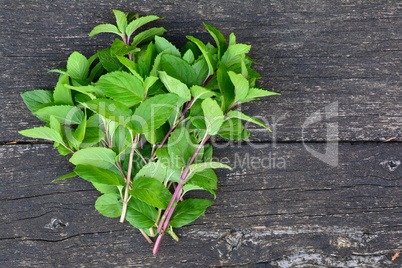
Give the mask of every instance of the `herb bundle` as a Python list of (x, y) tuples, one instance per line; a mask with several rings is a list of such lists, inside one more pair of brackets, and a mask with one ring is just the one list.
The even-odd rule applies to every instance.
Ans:
[(19, 131), (23, 136), (51, 140), (62, 156), (72, 154), (70, 161), (76, 166), (73, 172), (54, 181), (79, 176), (93, 184), (102, 194), (96, 201), (95, 208), (105, 217), (120, 217), (120, 222), (127, 221), (139, 230), (148, 242), (152, 243), (151, 237), (158, 236), (152, 253), (156, 254), (165, 233), (169, 233), (174, 239), (179, 240), (172, 228), (179, 228), (197, 219), (213, 202), (207, 199), (184, 199), (187, 192), (195, 190), (206, 190), (216, 198), (217, 176), (212, 169), (231, 167), (212, 160), (213, 148), (207, 142), (211, 136), (218, 135), (227, 139), (241, 140), (249, 138), (250, 132), (243, 127), (242, 120), (249, 121), (266, 128), (265, 124), (257, 119), (235, 110), (236, 105), (263, 97), (278, 94), (260, 88), (255, 82), (261, 76), (250, 67), (254, 61), (246, 55), (250, 51), (251, 45), (236, 43), (235, 34), (231, 34), (228, 42), (219, 30), (204, 23), (206, 29), (212, 36), (216, 45), (204, 44), (201, 40), (187, 35), (189, 41), (180, 50), (160, 35), (167, 31), (163, 28), (152, 28), (138, 33), (138, 28), (162, 17), (126, 14), (113, 9), (117, 25), (103, 24), (96, 26), (89, 35), (108, 32), (119, 36), (110, 47), (99, 51), (88, 59), (77, 51), (69, 56), (66, 69), (50, 70), (61, 74), (54, 90), (31, 90), (22, 94), (23, 100), (32, 113), (45, 122), (46, 126)]

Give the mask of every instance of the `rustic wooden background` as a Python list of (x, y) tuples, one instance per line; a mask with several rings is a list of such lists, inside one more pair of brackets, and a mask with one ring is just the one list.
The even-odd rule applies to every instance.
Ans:
[[(325, 0), (215, 1), (122, 1), (0, 0), (0, 7), (0, 218), (0, 267), (196, 267), (224, 267), (228, 266), (265, 267), (401, 267), (402, 257), (392, 260), (393, 255), (402, 250), (402, 100), (401, 79), (402, 16), (400, 1)], [(91, 38), (87, 35), (96, 24), (114, 22), (112, 9), (144, 15), (155, 14), (166, 18), (151, 25), (168, 29), (166, 36), (178, 46), (185, 44), (185, 34), (212, 41), (203, 27), (202, 21), (215, 26), (227, 36), (234, 31), (238, 40), (252, 45), (251, 56), (258, 61), (256, 68), (264, 78), (259, 82), (265, 88), (279, 92), (283, 95), (244, 105), (242, 110), (266, 120), (275, 131), (271, 134), (251, 126), (252, 134), (250, 142), (223, 148), (223, 143), (216, 143), (216, 156), (236, 167), (231, 171), (219, 171), (219, 188), (214, 205), (207, 210), (206, 216), (177, 231), (181, 241), (177, 243), (167, 235), (157, 256), (152, 256), (152, 248), (132, 226), (99, 215), (93, 206), (98, 194), (87, 182), (76, 178), (53, 184), (51, 180), (73, 170), (67, 158), (60, 156), (51, 144), (22, 137), (16, 131), (42, 125), (25, 107), (19, 94), (31, 89), (51, 89), (56, 83), (57, 75), (48, 73), (48, 69), (63, 68), (70, 53), (77, 51), (89, 56), (110, 44), (115, 37), (105, 34)], [(306, 146), (325, 153), (328, 126), (338, 126), (338, 165), (333, 167), (314, 157), (307, 151)], [(338, 116), (325, 119), (325, 106), (338, 102)], [(314, 112), (321, 112), (322, 120), (303, 129), (303, 125)]]

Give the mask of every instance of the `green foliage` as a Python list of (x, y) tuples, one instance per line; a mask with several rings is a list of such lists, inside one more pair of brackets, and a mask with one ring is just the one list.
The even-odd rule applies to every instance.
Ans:
[(157, 179), (145, 177), (142, 177), (135, 180), (132, 185), (132, 189), (130, 190), (130, 194), (134, 197), (152, 206), (156, 207), (160, 209), (166, 209), (170, 200), (172, 195), (166, 187), (159, 181)]
[(84, 118), (84, 114), (81, 109), (80, 110), (77, 106), (63, 105), (53, 105), (55, 106), (50, 106), (42, 108), (38, 110), (34, 113), (37, 117), (43, 121), (48, 122), (50, 121), (50, 116), (54, 116), (60, 123), (69, 125), (76, 124), (80, 124)]
[(162, 18), (153, 15), (141, 17), (137, 14), (127, 14), (113, 9), (117, 25), (102, 24), (93, 28), (89, 35), (93, 36), (102, 33), (112, 33), (119, 36), (108, 48), (104, 48), (88, 59), (77, 51), (69, 56), (65, 67), (49, 71), (60, 75), (54, 91), (33, 90), (20, 94), (31, 112), (45, 122), (46, 126), (23, 130), (18, 133), (31, 138), (51, 140), (61, 155), (72, 154), (70, 162), (76, 166), (74, 171), (55, 180), (62, 180), (78, 176), (91, 183), (101, 194), (95, 203), (95, 208), (105, 217), (119, 217), (122, 223), (125, 219), (145, 235), (153, 236), (156, 230), (161, 237), (166, 231), (176, 239), (172, 227), (178, 228), (192, 222), (205, 213), (212, 201), (204, 199), (183, 199), (189, 191), (209, 191), (216, 199), (217, 177), (213, 169), (231, 167), (212, 160), (213, 146), (206, 144), (211, 135), (219, 135), (228, 139), (247, 139), (251, 133), (242, 125), (242, 120), (267, 128), (263, 122), (233, 109), (239, 104), (279, 94), (258, 88), (255, 81), (261, 77), (251, 66), (254, 61), (246, 55), (250, 51), (251, 45), (236, 43), (235, 34), (231, 34), (228, 41), (220, 31), (212, 26), (203, 24), (214, 40), (215, 46), (190, 36), (187, 43), (180, 49), (161, 36), (166, 30), (162, 28), (152, 28), (139, 32), (139, 28), (146, 24)]
[(140, 102), (144, 99), (144, 92), (143, 83), (140, 79), (135, 76), (125, 72), (118, 71), (109, 73), (102, 76), (96, 84), (96, 85), (106, 96), (119, 102), (129, 107), (131, 107)]
[(197, 84), (198, 80), (197, 74), (194, 70), (186, 61), (179, 57), (173, 55), (167, 54), (163, 54), (161, 58), (160, 65), (161, 63), (161, 69), (164, 71), (170, 76), (179, 80), (185, 84), (190, 87)]
[(212, 135), (213, 135), (217, 134), (224, 120), (223, 112), (216, 101), (210, 98), (206, 98), (201, 104), (205, 120), (206, 126), (206, 130), (207, 134)]
[(56, 130), (46, 127), (37, 127), (35, 128), (19, 131), (20, 134), (28, 137), (35, 138), (50, 140), (59, 143), (63, 143), (63, 140), (61, 136)]
[(24, 102), (30, 111), (34, 113), (44, 105), (47, 105), (53, 103), (53, 91), (47, 90), (33, 90), (22, 93), (21, 96)]
[(183, 201), (178, 204), (170, 222), (171, 227), (181, 227), (196, 220), (199, 216), (204, 215), (206, 208), (212, 204), (211, 200), (201, 199), (188, 199)]
[(89, 66), (88, 61), (85, 56), (84, 56), (78, 52), (73, 52), (68, 59), (67, 64), (67, 74), (73, 79), (81, 80), (85, 80), (87, 77), (89, 73)]
[(124, 182), (123, 178), (119, 175), (106, 169), (104, 169), (89, 165), (84, 165), (78, 164), (74, 170), (74, 172), (82, 178), (90, 182), (95, 183), (109, 185), (124, 186)]
[(106, 148), (100, 147), (94, 147), (90, 148), (86, 148), (75, 152), (73, 156), (70, 158), (70, 162), (76, 165), (89, 165), (100, 168), (108, 169), (115, 165), (115, 158), (116, 154), (111, 150)]
[(146, 133), (156, 129), (163, 125), (176, 108), (176, 104), (178, 99), (178, 95), (172, 93), (163, 94), (154, 96), (149, 98), (140, 104), (136, 109), (129, 123), (129, 127), (133, 130), (138, 133)]
[(122, 209), (121, 196), (115, 193), (108, 193), (103, 195), (102, 195), (97, 199), (95, 203), (95, 207), (98, 211), (98, 212), (107, 217), (119, 217), (121, 213)]

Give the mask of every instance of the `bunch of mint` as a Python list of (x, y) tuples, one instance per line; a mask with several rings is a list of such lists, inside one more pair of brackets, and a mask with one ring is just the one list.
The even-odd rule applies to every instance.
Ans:
[(152, 28), (138, 33), (138, 28), (161, 17), (154, 16), (140, 17), (114, 10), (117, 25), (105, 24), (98, 25), (91, 31), (90, 36), (105, 32), (117, 34), (120, 38), (115, 40), (110, 48), (103, 49), (88, 59), (78, 52), (72, 53), (68, 59), (66, 69), (50, 70), (61, 74), (54, 90), (32, 90), (21, 94), (25, 104), (46, 126), (19, 131), (24, 136), (54, 141), (54, 145), (62, 155), (72, 154), (70, 161), (76, 166), (73, 172), (55, 180), (66, 179), (77, 175), (92, 183), (102, 194), (95, 203), (95, 208), (105, 217), (120, 217), (120, 222), (126, 220), (140, 231), (151, 244), (151, 237), (158, 235), (153, 252), (157, 252), (165, 231), (178, 240), (173, 230), (196, 220), (213, 202), (207, 199), (183, 199), (187, 192), (194, 190), (206, 190), (216, 197), (217, 177), (212, 169), (231, 167), (212, 160), (213, 148), (207, 141), (214, 135), (236, 140), (247, 139), (250, 135), (241, 122), (245, 120), (266, 127), (261, 121), (233, 109), (239, 104), (255, 100), (261, 97), (278, 94), (260, 88), (255, 84), (260, 75), (250, 67), (254, 60), (245, 55), (250, 51), (250, 45), (236, 43), (235, 34), (231, 34), (228, 43), (220, 31), (205, 23), (205, 27), (217, 45), (205, 44), (195, 37), (187, 36), (188, 41), (180, 50), (160, 35), (166, 32), (164, 28)]

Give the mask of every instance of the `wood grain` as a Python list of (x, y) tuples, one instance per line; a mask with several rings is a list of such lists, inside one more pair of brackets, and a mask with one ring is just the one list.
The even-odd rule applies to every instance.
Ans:
[[(227, 36), (232, 32), (236, 33), (237, 41), (252, 44), (251, 56), (259, 63), (255, 66), (263, 78), (260, 83), (264, 88), (282, 93), (280, 97), (268, 97), (262, 101), (243, 105), (242, 110), (252, 115), (259, 116), (276, 130), (275, 136), (260, 129), (254, 131), (251, 139), (258, 141), (276, 141), (326, 140), (325, 124), (337, 121), (339, 130), (338, 139), (346, 141), (383, 141), (388, 139), (401, 140), (402, 100), (400, 77), (402, 34), (398, 29), (402, 28), (402, 23), (399, 6), (395, 1), (383, 1), (379, 4), (371, 1), (322, 1), (318, 4), (314, 1), (221, 1), (217, 2), (199, 1), (154, 1), (150, 2), (114, 1), (99, 1), (95, 4), (89, 1), (17, 1), (3, 0), (0, 30), (2, 34), (0, 45), (1, 56), (0, 76), (2, 83), (0, 98), (2, 110), (0, 121), (1, 130), (0, 141), (29, 140), (17, 134), (16, 130), (42, 125), (24, 106), (18, 94), (33, 89), (53, 89), (58, 75), (46, 73), (52, 68), (64, 68), (68, 57), (74, 51), (78, 51), (89, 57), (99, 49), (109, 46), (114, 38), (110, 33), (90, 38), (88, 34), (94, 26), (104, 22), (115, 23), (111, 9), (119, 9), (129, 12), (138, 12), (142, 15), (153, 14), (164, 16), (164, 20), (155, 22), (151, 25), (168, 29), (166, 36), (179, 47), (186, 42), (185, 35), (193, 35), (205, 41), (213, 42), (201, 23), (206, 22), (220, 29)], [(338, 116), (330, 120), (325, 120), (324, 111), (326, 106), (337, 101), (339, 108)], [(323, 114), (324, 119), (303, 129), (303, 125), (309, 116), (318, 111)]]
[[(224, 267), (401, 267), (401, 257), (391, 260), (394, 254), (401, 251), (402, 193), (401, 181), (402, 101), (401, 87), (402, 31), (401, 5), (396, 1), (331, 0), (203, 1), (120, 1), (0, 0), (0, 267)], [(203, 27), (202, 22), (215, 26), (227, 36), (234, 31), (238, 41), (253, 45), (250, 55), (259, 63), (255, 67), (263, 77), (259, 82), (264, 88), (279, 92), (283, 95), (243, 105), (241, 111), (261, 118), (275, 131), (269, 133), (250, 125), (252, 135), (249, 142), (227, 144), (219, 139), (214, 143), (216, 160), (232, 165), (233, 171), (218, 171), (219, 187), (214, 205), (207, 209), (206, 216), (178, 230), (179, 244), (166, 236), (157, 257), (152, 256), (152, 248), (132, 226), (101, 216), (94, 208), (94, 202), (99, 195), (90, 184), (78, 178), (55, 183), (51, 180), (72, 171), (73, 166), (49, 144), (7, 144), (14, 141), (30, 143), (30, 139), (20, 136), (17, 131), (43, 124), (26, 109), (19, 94), (31, 89), (53, 89), (58, 77), (46, 71), (56, 68), (64, 68), (68, 57), (74, 50), (89, 56), (110, 45), (115, 37), (107, 34), (89, 38), (88, 33), (99, 23), (114, 23), (112, 9), (164, 16), (164, 20), (153, 22), (151, 27), (166, 27), (166, 36), (179, 47), (186, 42), (185, 35), (192, 35), (204, 41), (214, 42)], [(329, 128), (336, 134), (328, 138), (340, 143), (338, 165), (331, 166), (311, 155), (307, 147), (324, 154)], [(188, 196), (212, 198), (195, 191)], [(337, 113), (327, 114), (329, 107), (337, 107)], [(308, 124), (313, 115), (321, 120)]]
[[(99, 195), (90, 184), (78, 178), (55, 183), (49, 181), (71, 171), (73, 167), (49, 145), (26, 145), (0, 146), (0, 153), (3, 160), (0, 167), (1, 186), (0, 219), (0, 265), (4, 267), (57, 267), (61, 266), (138, 267), (161, 265), (165, 267), (215, 267), (220, 266), (281, 267), (398, 267), (392, 264), (400, 265), (400, 260), (391, 261), (391, 255), (401, 249), (402, 169), (400, 165), (402, 148), (400, 144), (342, 144), (339, 149), (339, 165), (333, 168), (306, 153), (303, 144), (278, 144), (276, 148), (270, 147), (253, 150), (248, 146), (215, 150), (215, 157), (222, 162), (228, 163), (233, 167), (232, 171), (219, 170), (219, 189), (213, 206), (207, 209), (206, 216), (177, 231), (180, 238), (179, 244), (167, 236), (157, 256), (152, 256), (151, 247), (135, 229), (126, 223), (121, 225), (116, 218), (112, 219), (101, 216), (94, 208), (94, 202)], [(191, 196), (213, 198), (195, 191)], [(323, 147), (319, 143), (314, 149), (322, 151)], [(400, 164), (394, 169), (391, 162)]]

